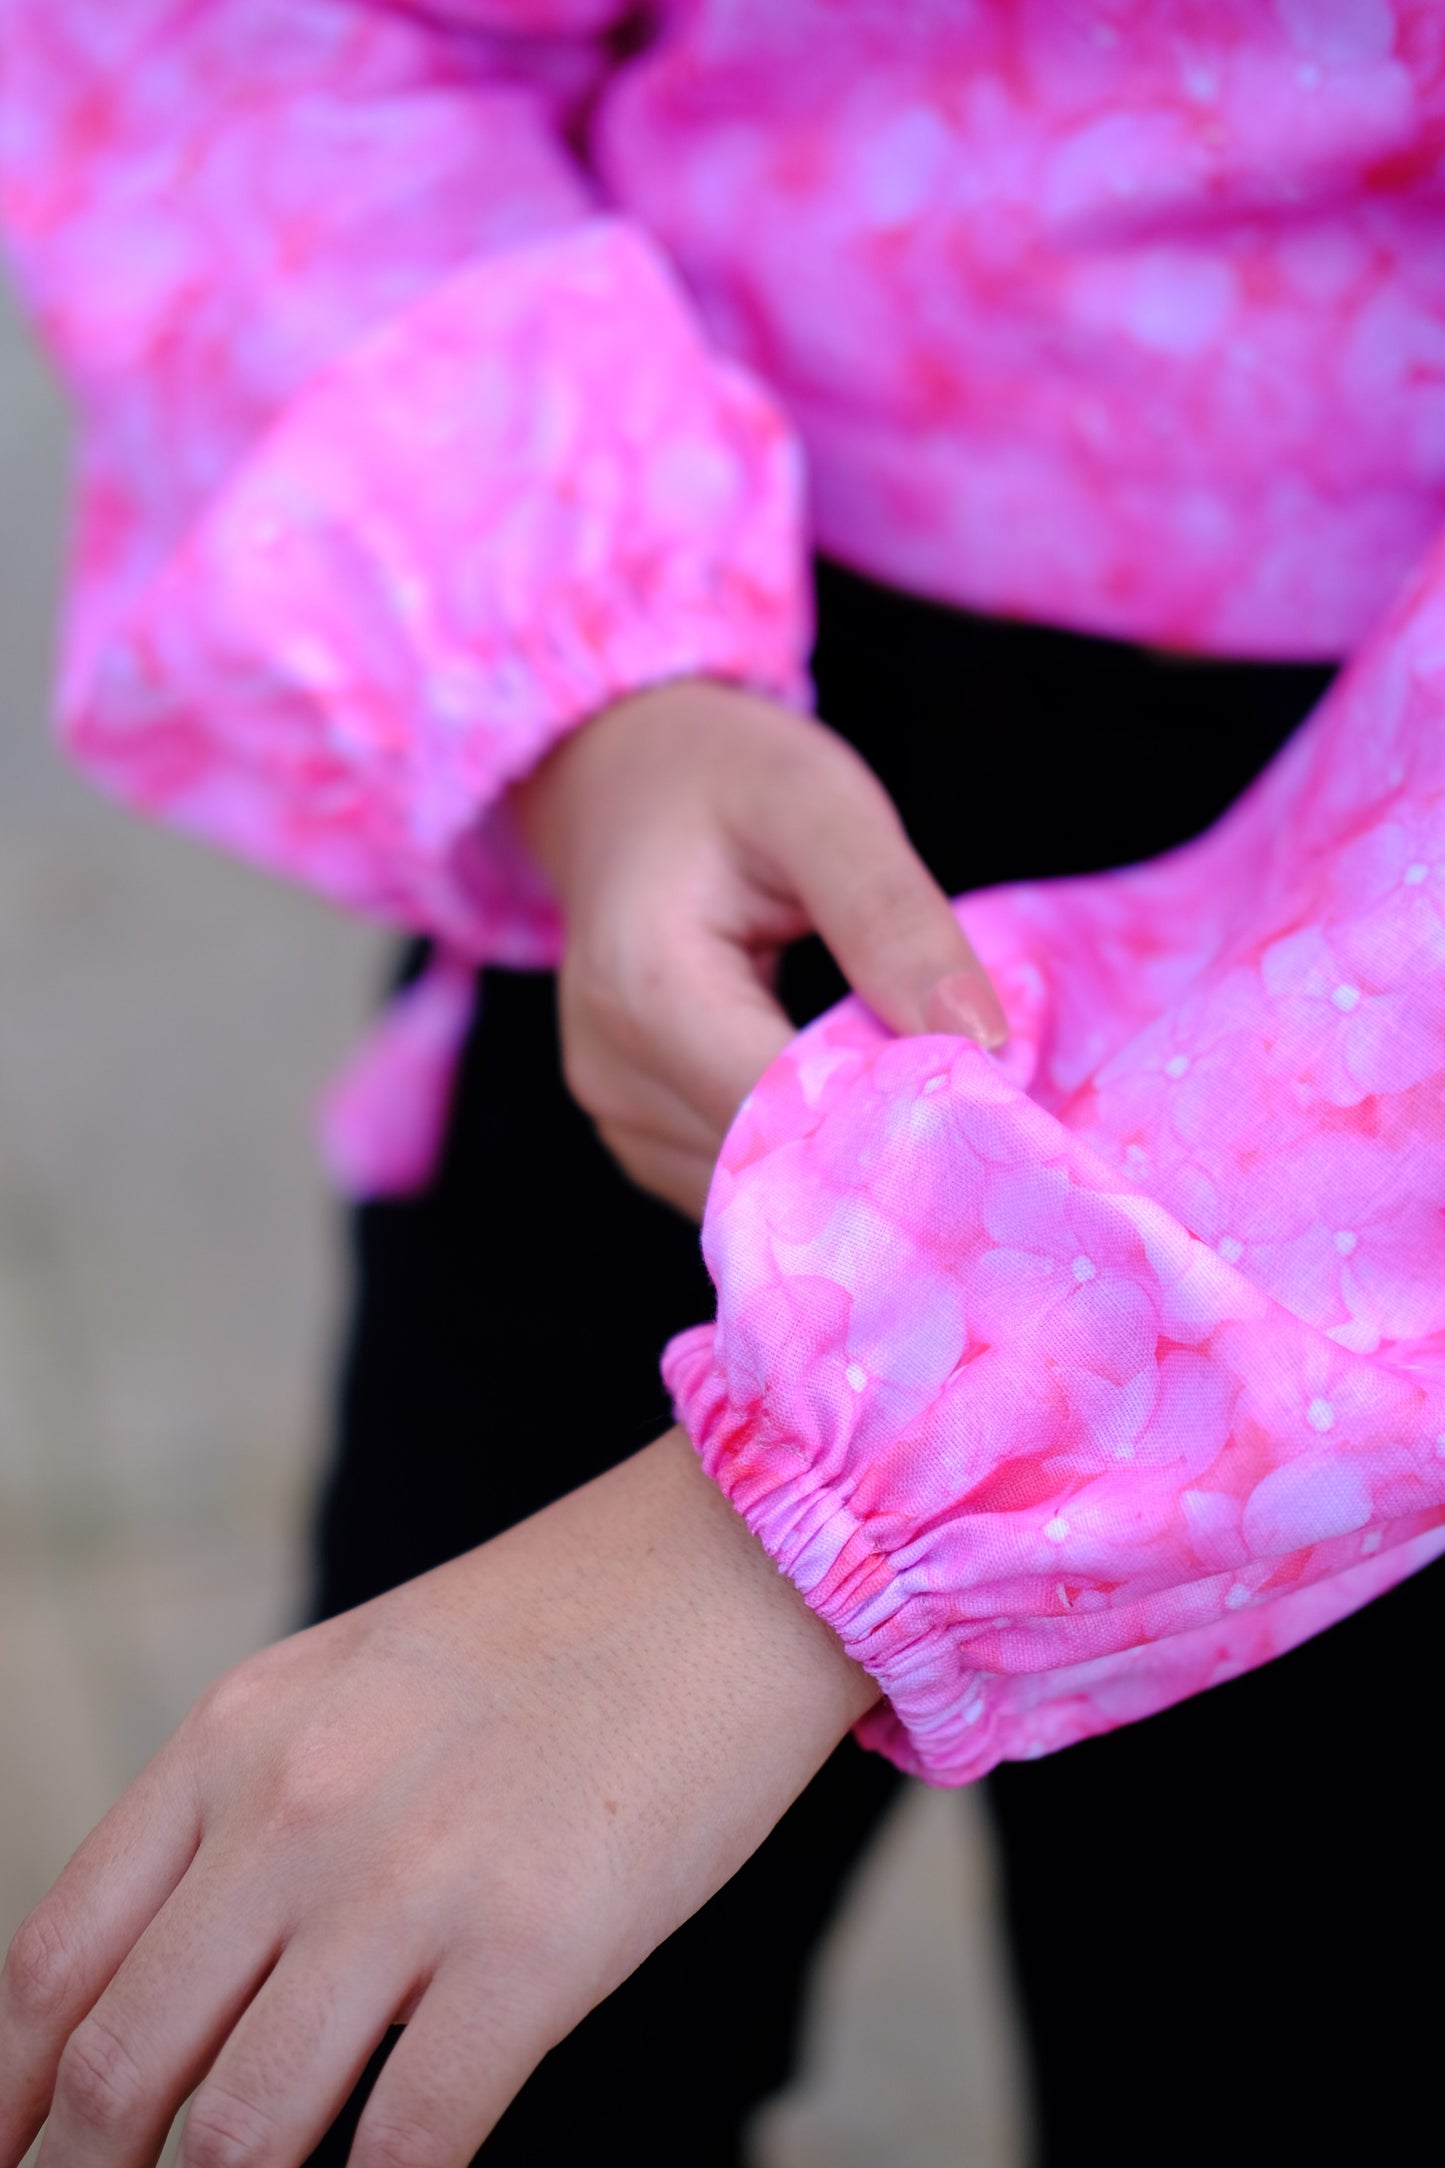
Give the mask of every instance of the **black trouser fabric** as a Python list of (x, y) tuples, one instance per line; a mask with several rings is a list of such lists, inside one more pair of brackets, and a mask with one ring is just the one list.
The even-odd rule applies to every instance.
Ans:
[[(1048, 2168), (1290, 2158), (1307, 2151), (1304, 2130), (1343, 2128), (1367, 2100), (1385, 2117), (1400, 2064), (1429, 2067), (1424, 2042), (1383, 2036), (1408, 2022), (1381, 1984), (1400, 1936), (1398, 1855), (1387, 1901), (1369, 1879), (1390, 1828), (1425, 1814), (1432, 1742), (1418, 1683), (1441, 1577), (1432, 1574), (1272, 1668), (1114, 1737), (1002, 1773), (991, 1785)], [(485, 1539), (631, 1453), (669, 1421), (656, 1363), (666, 1337), (712, 1310), (694, 1228), (621, 1176), (562, 1087), (550, 977), (487, 971), (440, 1177), (422, 1199), (364, 1206), (356, 1217), (357, 1296), (337, 1449), (319, 1520), (317, 1614), (350, 1606)], [(821, 713), (856, 744), (888, 786), (918, 847), (947, 889), (1106, 867), (1153, 854), (1199, 831), (1232, 801), (1315, 702), (1329, 677), (1320, 667), (1188, 662), (1064, 632), (972, 618), (820, 565), (816, 673)], [(582, 2159), (736, 2168), (749, 2112), (787, 2076), (807, 1963), (853, 1866), (897, 1789), (893, 1771), (847, 1742), (735, 1880), (547, 2058), (481, 2151), (488, 2167), (569, 2168)], [(785, 959), (781, 991), (800, 1022), (829, 1003), (842, 984), (815, 941)], [(340, 2163), (381, 2057), (315, 2161)]]

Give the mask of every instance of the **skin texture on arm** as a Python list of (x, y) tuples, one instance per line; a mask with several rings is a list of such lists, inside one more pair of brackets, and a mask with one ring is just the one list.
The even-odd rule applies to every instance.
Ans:
[(735, 1871), (877, 1693), (703, 1474), (684, 1435), (675, 1430), (620, 1467), (476, 1552), (246, 1661), (214, 1686), (73, 1859), (13, 1941), (0, 1980), (0, 2168), (15, 2168), (48, 2112), (40, 2168), (150, 2168), (177, 2107), (198, 2083), (180, 2158), (187, 2168), (242, 2162), (294, 2168), (327, 2128), (390, 2022), (408, 2023), (361, 2122), (353, 2168), (462, 2168), (539, 2058)]
[(812, 929), (820, 932), (856, 991), (894, 1031), (961, 1033), (996, 1048), (1008, 1030), (999, 1001), (941, 891), (913, 851), (889, 798), (862, 760), (826, 727), (781, 705), (722, 684), (693, 680), (665, 684), (617, 703), (559, 746), (512, 795), (525, 835), (562, 896), (568, 934), (559, 987), (567, 1082), (624, 1168), (643, 1185), (699, 1217), (722, 1138), (741, 1101), (794, 1032), (771, 990), (780, 947)]

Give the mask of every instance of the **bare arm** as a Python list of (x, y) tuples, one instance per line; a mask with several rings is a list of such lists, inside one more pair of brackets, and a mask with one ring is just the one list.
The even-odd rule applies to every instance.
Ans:
[(404, 2160), (462, 2168), (539, 2058), (738, 1868), (877, 1691), (770, 1562), (674, 1430), (630, 1461), (488, 1545), (351, 1613), (286, 1640), (223, 1677), (87, 1841), (14, 1940), (0, 1982), (0, 2165), (15, 2168), (48, 2111), (41, 2168), (150, 2168), (176, 2108), (199, 2081), (181, 2157), (188, 2168), (241, 2159), (293, 2168), (324, 2133), (389, 2024), (409, 2021), (366, 2112), (351, 2160), (359, 2168)]

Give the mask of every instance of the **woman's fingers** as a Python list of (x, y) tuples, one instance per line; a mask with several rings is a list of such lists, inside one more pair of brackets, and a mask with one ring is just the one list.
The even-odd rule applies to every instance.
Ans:
[[(669, 1050), (674, 1034), (686, 1045), (689, 1027), (679, 1012), (685, 1010), (688, 998), (679, 991), (682, 973), (659, 973), (659, 985), (649, 991), (651, 1011), (639, 1015), (613, 1007), (610, 1013), (598, 1002), (563, 998), (562, 1017), (568, 1047), (567, 1082), (572, 1094), (600, 1126), (619, 1125), (667, 1137), (676, 1147), (700, 1153), (715, 1153), (724, 1126), (704, 1112), (696, 1100), (678, 1089), (677, 1062)], [(716, 1055), (718, 1032), (712, 1032), (711, 1043)]]
[[(758, 973), (751, 954), (735, 941), (708, 929), (677, 945), (659, 964), (650, 1058), (682, 1104), (699, 1111), (706, 1125), (706, 1149), (714, 1160), (723, 1136), (746, 1095), (794, 1034), (794, 1027)], [(703, 1140), (670, 1127), (670, 1135), (696, 1149)], [(654, 1119), (641, 1125), (656, 1130), (664, 1126)]]
[(738, 1105), (793, 1034), (793, 1027), (759, 974), (752, 954), (734, 938), (696, 925), (657, 947), (642, 993), (625, 1003), (615, 988), (564, 997), (562, 1011), (569, 1087), (606, 1136), (624, 1131), (653, 1136), (710, 1168)]
[[(737, 1107), (793, 1033), (761, 964), (811, 927), (823, 936), (853, 988), (898, 1033), (959, 1032), (992, 1048), (1007, 1039), (1007, 1023), (995, 992), (943, 894), (912, 848), (885, 790), (864, 762), (827, 728), (729, 686), (679, 681), (618, 702), (556, 749), (515, 795), (524, 830), (558, 886), (571, 931), (563, 978), (562, 1027), (567, 1084), (604, 1134), (639, 1131), (690, 1157), (713, 1158)], [(694, 1212), (706, 1190), (695, 1166), (669, 1172), (652, 1152), (623, 1159), (632, 1177)]]
[(465, 2168), (541, 2057), (582, 2013), (580, 2009), (551, 2025), (497, 1952), (457, 1959), (436, 1974), (392, 2052), (360, 2122), (349, 2159), (350, 2168)]
[(258, 1890), (255, 1865), (211, 1860), (208, 1846), (140, 1937), (98, 1999), (73, 2030), (62, 2052), (37, 2168), (149, 2168), (175, 2112), (206, 2067), (275, 1960), (280, 1938), (279, 1908)]
[(189, 2108), (183, 2131), (178, 2168), (213, 2168), (218, 2161), (250, 2161), (257, 2168), (292, 2168), (314, 2149), (345, 2105), (376, 2047), (410, 1995), (414, 1974), (405, 1933), (359, 1916), (349, 1922), (345, 1933), (321, 1944), (304, 1934), (291, 1943), (235, 2028)]
[(200, 1815), (195, 1793), (173, 1755), (163, 1754), (137, 1780), (79, 1848), (52, 1890), (23, 1923), (10, 1946), (0, 1978), (0, 2168), (15, 2168), (34, 2138), (49, 2107), (63, 2049), (147, 1927), (186, 1874), (200, 1842)]
[(799, 899), (850, 983), (875, 1012), (901, 1034), (940, 1030), (962, 1033), (991, 1048), (1005, 1043), (1008, 1022), (986, 972), (965, 936), (943, 892), (916, 854), (887, 795), (863, 763), (839, 744), (835, 760), (811, 778), (808, 793), (778, 794), (760, 809), (759, 832), (766, 838), (765, 847), (796, 886)]

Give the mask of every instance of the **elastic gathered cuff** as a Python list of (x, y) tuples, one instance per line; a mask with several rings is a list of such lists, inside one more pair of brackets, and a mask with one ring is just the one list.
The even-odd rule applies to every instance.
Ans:
[[(663, 1371), (678, 1417), (692, 1439), (702, 1464), (778, 1566), (840, 1639), (849, 1656), (876, 1679), (887, 1699), (857, 1727), (864, 1743), (886, 1752), (904, 1771), (936, 1784), (962, 1784), (980, 1772), (980, 1750), (987, 1751), (989, 1733), (976, 1736), (982, 1706), (975, 1691), (977, 1674), (965, 1661), (945, 1619), (925, 1599), (909, 1598), (842, 1498), (808, 1463), (800, 1447), (769, 1450), (760, 1434), (761, 1416), (732, 1410), (725, 1378), (714, 1357), (715, 1327), (703, 1325), (677, 1337), (667, 1349)], [(775, 1476), (779, 1461), (797, 1464)]]

